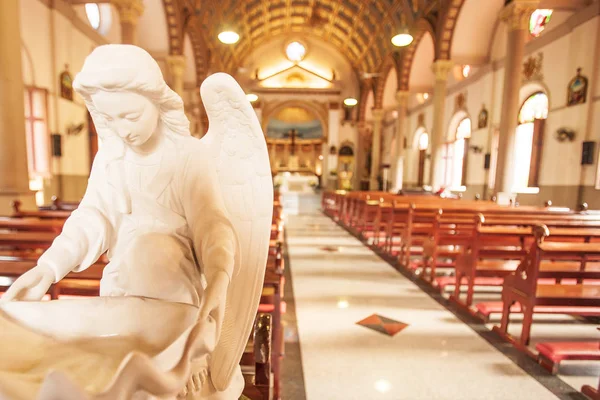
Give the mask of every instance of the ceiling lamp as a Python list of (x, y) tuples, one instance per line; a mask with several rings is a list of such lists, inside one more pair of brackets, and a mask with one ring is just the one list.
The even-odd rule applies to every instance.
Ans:
[(350, 98), (347, 98), (343, 101), (345, 106), (351, 107), (355, 106), (358, 104), (358, 100), (354, 98), (348, 97)]
[(258, 96), (256, 94), (250, 93), (245, 95), (247, 96), (246, 97), (249, 102), (254, 102), (258, 100)]
[(238, 42), (240, 37), (236, 32), (227, 30), (220, 33), (219, 33), (218, 37), (219, 41), (220, 41), (225, 44), (234, 44)]
[(287, 45), (285, 50), (287, 59), (293, 62), (297, 63), (303, 60), (306, 54), (306, 47), (301, 43), (297, 41), (293, 41)]
[(408, 29), (404, 28), (397, 34), (393, 37), (392, 37), (391, 41), (394, 46), (400, 47), (404, 47), (410, 45), (413, 41), (413, 36), (409, 33)]

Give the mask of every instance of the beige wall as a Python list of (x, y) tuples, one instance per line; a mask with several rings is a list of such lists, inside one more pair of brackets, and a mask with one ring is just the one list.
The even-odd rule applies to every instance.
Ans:
[[(519, 195), (519, 201), (523, 204), (540, 204), (551, 198), (555, 204), (576, 207), (580, 185), (585, 186), (582, 199), (591, 204), (596, 203), (592, 198), (599, 194), (592, 189), (596, 178), (597, 165), (584, 167), (580, 166), (582, 142), (586, 140), (600, 141), (600, 85), (595, 85), (595, 93), (589, 90), (586, 104), (570, 107), (566, 106), (568, 82), (575, 76), (577, 67), (583, 68), (583, 74), (588, 77), (591, 89), (594, 89), (594, 80), (600, 78), (593, 75), (600, 18), (588, 9), (575, 14), (569, 13), (558, 13), (550, 25), (554, 28), (537, 39), (530, 40), (526, 46), (526, 58), (543, 53), (542, 80), (524, 84), (521, 93), (522, 100), (539, 88), (544, 88), (549, 96), (550, 106), (546, 127), (541, 165), (540, 190), (539, 195)], [(455, 112), (455, 98), (460, 92), (466, 95), (466, 112), (471, 117), (473, 129), (470, 144), (483, 147), (485, 152), (478, 154), (468, 152), (467, 198), (482, 191), (488, 178), (483, 166), (485, 153), (490, 151), (490, 136), (499, 124), (504, 74), (502, 65), (506, 44), (505, 37), (506, 31), (503, 24), (499, 24), (493, 42), (491, 58), (496, 61), (476, 69), (467, 80), (449, 85), (445, 106), (445, 126), (447, 131)], [(412, 142), (419, 114), (425, 113), (425, 127), (431, 130), (433, 118), (433, 104), (430, 98), (424, 105), (417, 105), (412, 100), (409, 114), (407, 131), (411, 148), (407, 152), (404, 180), (408, 182), (417, 182), (418, 152)], [(558, 142), (553, 135), (561, 126), (575, 130), (577, 136), (573, 142)], [(484, 102), (489, 113), (488, 127), (477, 131), (477, 118)]]
[[(98, 45), (108, 43), (108, 40), (93, 30), (87, 21), (81, 7), (75, 10), (62, 0), (54, 1), (54, 8), (49, 8), (46, 2), (38, 0), (20, 0), (22, 20), (21, 32), (24, 84), (48, 89), (48, 120), (49, 134), (58, 133), (62, 135), (62, 157), (52, 159), (51, 165), (52, 177), (45, 182), (44, 196), (47, 202), (53, 195), (61, 196), (66, 200), (75, 200), (81, 198), (85, 189), (85, 183), (90, 170), (89, 143), (87, 124), (87, 111), (81, 98), (76, 94), (73, 102), (60, 97), (59, 76), (67, 63), (73, 76), (81, 69), (86, 56)], [(78, 135), (67, 136), (67, 127), (85, 122), (86, 126)], [(118, 16), (114, 15), (112, 26), (118, 26)], [(109, 35), (115, 36), (115, 29), (110, 30)], [(51, 151), (49, 138), (47, 151)]]

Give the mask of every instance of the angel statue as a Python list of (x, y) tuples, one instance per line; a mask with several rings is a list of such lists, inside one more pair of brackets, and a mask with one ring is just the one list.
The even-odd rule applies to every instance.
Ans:
[[(96, 48), (87, 58), (72, 86), (83, 98), (102, 140), (81, 203), (64, 224), (64, 229), (34, 267), (15, 281), (0, 301), (0, 399), (80, 400), (171, 399), (231, 400), (239, 398), (245, 385), (239, 363), (251, 332), (261, 293), (268, 251), (272, 213), (273, 188), (266, 143), (257, 118), (242, 89), (232, 77), (219, 72), (205, 79), (200, 90), (211, 128), (202, 140), (191, 137), (181, 98), (165, 84), (159, 65), (146, 51), (131, 45), (104, 45)], [(109, 262), (104, 269), (100, 285), (100, 297), (40, 301), (51, 285), (70, 273), (85, 270), (106, 252)]]

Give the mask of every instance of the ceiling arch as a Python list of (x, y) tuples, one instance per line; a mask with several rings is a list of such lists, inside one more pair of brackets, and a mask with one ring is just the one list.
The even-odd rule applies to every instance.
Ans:
[(390, 78), (391, 72), (394, 72), (393, 84), (394, 88), (392, 90), (395, 92), (397, 89), (397, 73), (396, 71), (397, 67), (396, 58), (391, 54), (386, 57), (386, 58), (378, 75), (377, 80), (375, 86), (375, 107), (380, 108), (384, 107), (384, 96), (387, 88), (390, 83)]
[(416, 47), (409, 74), (408, 85), (411, 89), (422, 90), (420, 89), (430, 87), (434, 81), (434, 75), (432, 71), (431, 66), (434, 60), (435, 52), (435, 46), (433, 38), (429, 32), (425, 32), (420, 42)]
[(168, 28), (169, 54), (176, 55), (181, 55), (183, 51), (182, 34), (182, 26), (183, 24), (180, 10), (176, 3), (176, 0), (163, 0), (164, 7)]
[(398, 89), (397, 74), (394, 67), (394, 69), (390, 69), (384, 81), (385, 83), (382, 90), (382, 97), (381, 102), (377, 105), (376, 103), (376, 108), (384, 108), (384, 109), (396, 106), (396, 94)]
[(170, 41), (166, 9), (162, 0), (144, 0), (144, 11), (140, 17), (138, 24), (138, 45), (151, 53), (169, 53)]
[(362, 81), (360, 91), (359, 109), (358, 116), (358, 121), (361, 122), (366, 120), (367, 105), (371, 99), (371, 108), (374, 102), (372, 102), (373, 94), (373, 83), (371, 79), (366, 79)]
[(473, 65), (482, 64), (488, 61), (490, 49), (490, 44), (494, 35), (497, 24), (498, 16), (504, 4), (504, 0), (488, 0), (489, 4), (483, 8), (478, 0), (464, 0), (462, 7), (458, 16), (451, 44), (451, 59), (459, 64), (469, 64)]
[[(188, 9), (196, 21), (196, 28), (204, 33), (210, 51), (218, 54), (225, 68), (233, 71), (253, 49), (275, 36), (292, 33), (313, 35), (331, 44), (347, 57), (357, 72), (373, 73), (379, 70), (386, 56), (394, 49), (389, 40), (403, 24), (410, 26), (421, 17), (430, 13), (439, 7), (439, 0), (346, 0), (342, 2), (335, 0), (180, 0), (184, 8)], [(231, 46), (222, 45), (216, 38), (217, 34), (228, 26), (240, 33), (240, 42)]]
[[(435, 60), (450, 60), (452, 40), (456, 25), (458, 16), (465, 0), (448, 0), (445, 4), (441, 11), (441, 15), (438, 20), (436, 32), (437, 36), (435, 52)], [(481, 8), (481, 0), (479, 4)]]
[(426, 33), (432, 41), (435, 36), (435, 31), (429, 20), (422, 19), (417, 22), (417, 30), (415, 34), (415, 38), (413, 44), (404, 50), (402, 53), (398, 83), (398, 89), (405, 91), (409, 90), (410, 76), (416, 52), (419, 47)]

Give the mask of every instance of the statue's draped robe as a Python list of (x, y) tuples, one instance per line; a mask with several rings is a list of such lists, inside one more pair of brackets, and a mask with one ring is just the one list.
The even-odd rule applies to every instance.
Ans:
[[(86, 269), (107, 251), (110, 262), (105, 268), (101, 284), (101, 296), (139, 296), (200, 306), (203, 290), (200, 270), (208, 276), (223, 269), (231, 278), (237, 244), (236, 235), (229, 221), (215, 172), (204, 144), (191, 137), (169, 135), (164, 138), (155, 152), (143, 158), (129, 150), (119, 159), (111, 158), (111, 145), (103, 146), (96, 156), (85, 195), (79, 207), (66, 222), (61, 234), (40, 258), (39, 263), (53, 269), (57, 282), (72, 270), (79, 271)], [(38, 385), (50, 369), (61, 369), (77, 383), (91, 391), (101, 391), (129, 349), (126, 338), (121, 341), (99, 339), (95, 346), (82, 348), (70, 343), (60, 345), (50, 339), (16, 324), (0, 313), (0, 389), (35, 381)], [(123, 214), (118, 205), (123, 199), (131, 212)], [(6, 352), (9, 345), (18, 351)], [(149, 349), (149, 354), (161, 349)], [(107, 346), (114, 351), (106, 353)]]

